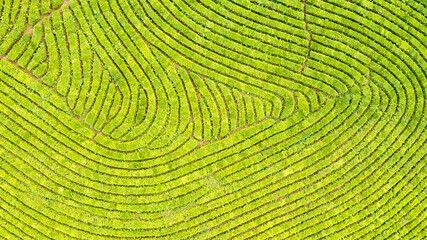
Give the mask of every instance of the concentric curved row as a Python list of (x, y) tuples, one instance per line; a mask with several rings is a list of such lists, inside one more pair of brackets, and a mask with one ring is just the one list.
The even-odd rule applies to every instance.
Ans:
[(413, 0), (406, 1), (282, 0), (257, 1), (215, 0), (151, 0), (147, 1), (51, 0), (2, 0), (0, 6), (0, 123), (0, 236), (5, 238), (68, 239), (124, 239), (145, 238), (184, 239), (377, 239), (384, 238), (422, 239), (426, 237), (426, 109), (426, 65), (427, 4)]

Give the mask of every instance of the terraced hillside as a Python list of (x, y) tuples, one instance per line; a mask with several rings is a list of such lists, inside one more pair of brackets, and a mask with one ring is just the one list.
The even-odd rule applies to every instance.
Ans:
[(427, 74), (427, 1), (421, 0), (162, 0), (0, 0), (0, 239), (412, 239), (427, 239), (427, 157), (426, 108)]

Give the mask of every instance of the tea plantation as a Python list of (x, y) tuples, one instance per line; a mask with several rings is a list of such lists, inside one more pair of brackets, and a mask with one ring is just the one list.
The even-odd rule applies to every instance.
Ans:
[(246, 239), (427, 239), (427, 0), (0, 0), (0, 239)]

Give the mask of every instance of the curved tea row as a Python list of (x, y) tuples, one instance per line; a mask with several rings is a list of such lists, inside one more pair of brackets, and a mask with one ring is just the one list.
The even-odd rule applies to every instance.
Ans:
[(427, 5), (421, 1), (391, 1), (271, 0), (267, 1), (201, 0), (100, 1), (96, 0), (3, 0), (0, 9), (2, 18), (0, 33), (0, 236), (7, 238), (66, 239), (126, 239), (145, 238), (184, 239), (369, 239), (386, 238), (421, 239), (425, 237), (426, 195), (426, 70)]

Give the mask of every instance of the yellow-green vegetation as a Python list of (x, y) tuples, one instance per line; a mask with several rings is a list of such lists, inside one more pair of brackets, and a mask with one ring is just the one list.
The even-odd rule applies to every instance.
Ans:
[(79, 0), (0, 0), (0, 239), (298, 239), (427, 239), (427, 195), (427, 131), (426, 104), (427, 78), (427, 2), (422, 0)]

